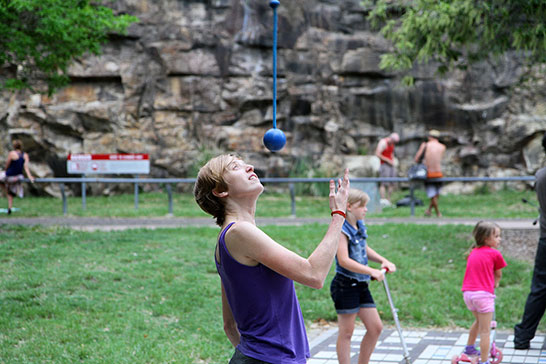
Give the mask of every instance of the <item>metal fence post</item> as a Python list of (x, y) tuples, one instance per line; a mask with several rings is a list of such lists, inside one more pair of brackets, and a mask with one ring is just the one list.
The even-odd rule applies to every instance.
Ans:
[[(84, 181), (82, 181), (82, 210), (86, 211), (86, 182)], [(84, 178), (85, 178), (85, 175), (81, 176)]]
[(411, 216), (415, 216), (415, 201), (413, 193), (414, 185), (412, 181), (410, 179), (410, 209), (411, 213), (410, 214)]
[(414, 181), (413, 183), (410, 179), (410, 208), (412, 218), (415, 214), (415, 209), (414, 190)]
[(63, 207), (63, 215), (67, 216), (67, 200), (65, 192), (65, 187), (63, 183), (60, 183), (60, 187), (62, 199)]
[(295, 192), (295, 187), (293, 183), (290, 183), (289, 186), (290, 190), (291, 202), (291, 213), (292, 217), (296, 217), (296, 211)]
[(167, 184), (166, 186), (168, 195), (168, 205), (169, 215), (172, 216), (173, 214), (173, 206), (172, 193), (172, 189), (171, 184)]
[(134, 184), (134, 206), (135, 210), (138, 210), (139, 206), (139, 197), (138, 184), (136, 181)]

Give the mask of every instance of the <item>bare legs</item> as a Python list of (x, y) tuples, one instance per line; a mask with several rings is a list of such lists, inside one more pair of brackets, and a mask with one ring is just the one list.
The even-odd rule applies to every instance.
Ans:
[(13, 197), (9, 192), (5, 184), (4, 183), (0, 183), (0, 186), (5, 194), (6, 194), (8, 201), (8, 212), (9, 214), (11, 210), (13, 205)]
[(8, 209), (11, 210), (13, 205), (13, 196), (9, 193), (7, 193), (8, 205)]
[(360, 364), (368, 364), (372, 353), (383, 328), (383, 325), (376, 308), (361, 308), (358, 313), (350, 314), (338, 314), (338, 324), (339, 328), (338, 337), (336, 345), (338, 360), (339, 364), (349, 364), (351, 353), (351, 339), (354, 329), (357, 314), (364, 324), (366, 328), (366, 333), (363, 338), (360, 347), (360, 352), (358, 362)]
[(389, 183), (381, 183), (379, 187), (379, 191), (381, 200), (386, 200), (390, 203), (392, 203), (391, 200), (391, 196), (394, 189), (393, 184)]
[(474, 345), (477, 339), (478, 335), (478, 322), (476, 319), (471, 326), (469, 332), (469, 334), (467, 342), (467, 346)]
[(426, 217), (427, 216), (430, 216), (431, 214), (432, 209), (434, 208), (435, 212), (438, 217), (442, 217), (442, 215), (439, 210), (438, 202), (439, 198), (439, 194), (437, 195), (436, 195), (430, 199), (430, 203), (428, 208), (425, 212)]
[(390, 203), (391, 197), (391, 193), (392, 195), (393, 188), (391, 184), (388, 184), (385, 188), (385, 184), (383, 183), (381, 184), (380, 185), (379, 190), (381, 199), (387, 199)]
[(480, 313), (473, 311), (472, 312), (476, 319), (472, 325), (470, 329), (468, 338), (467, 345), (474, 345), (479, 333), (480, 339), (480, 346), (481, 356), (480, 361), (483, 363), (487, 361), (489, 357), (490, 345), (490, 330), (493, 312), (484, 313)]

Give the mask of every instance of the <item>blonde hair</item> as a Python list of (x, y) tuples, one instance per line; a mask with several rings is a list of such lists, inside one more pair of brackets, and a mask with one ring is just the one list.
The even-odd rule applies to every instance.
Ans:
[(370, 199), (368, 194), (365, 192), (358, 189), (351, 188), (350, 190), (349, 188), (349, 193), (347, 203), (348, 205), (352, 205), (356, 204), (360, 202), (364, 205), (368, 203)]
[(475, 248), (484, 246), (487, 238), (491, 236), (495, 233), (496, 229), (500, 230), (500, 226), (496, 223), (482, 220), (477, 223), (472, 231), (472, 235), (474, 239), (473, 243), (465, 255), (469, 255), (471, 251)]
[(217, 225), (222, 226), (225, 220), (225, 207), (223, 201), (212, 193), (215, 190), (222, 192), (227, 190), (227, 185), (224, 178), (224, 173), (228, 166), (234, 159), (238, 159), (237, 155), (229, 154), (224, 154), (211, 159), (199, 170), (193, 191), (194, 197), (197, 203), (201, 209), (215, 218)]

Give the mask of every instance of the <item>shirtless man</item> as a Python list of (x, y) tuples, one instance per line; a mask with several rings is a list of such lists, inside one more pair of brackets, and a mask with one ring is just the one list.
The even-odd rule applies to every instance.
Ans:
[(430, 203), (425, 213), (426, 216), (430, 216), (433, 207), (438, 217), (442, 216), (439, 210), (438, 203), (442, 183), (433, 179), (442, 178), (441, 162), (446, 149), (446, 146), (438, 141), (440, 134), (439, 130), (429, 130), (428, 137), (428, 141), (422, 143), (414, 159), (416, 163), (417, 163), (425, 149), (424, 163), (427, 167), (427, 179), (425, 183), (425, 187), (427, 195), (430, 199)]
[[(399, 135), (396, 133), (391, 133), (388, 137), (382, 138), (379, 142), (375, 152), (375, 154), (380, 160), (381, 166), (380, 164), (379, 175), (381, 177), (396, 177), (396, 169), (394, 165), (394, 156), (395, 144), (399, 142)], [(386, 205), (390, 205), (391, 194), (394, 186), (394, 182), (382, 182), (379, 189), (382, 202), (385, 200)], [(387, 192), (387, 196), (385, 196), (385, 192)]]

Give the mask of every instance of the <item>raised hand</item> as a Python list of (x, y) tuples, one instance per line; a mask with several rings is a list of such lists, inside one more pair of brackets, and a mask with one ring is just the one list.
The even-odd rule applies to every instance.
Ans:
[(330, 180), (329, 204), (332, 211), (337, 210), (346, 211), (347, 202), (350, 184), (349, 179), (349, 172), (348, 168), (345, 168), (343, 179), (338, 179), (338, 189), (336, 194), (335, 188), (335, 184), (334, 180)]

